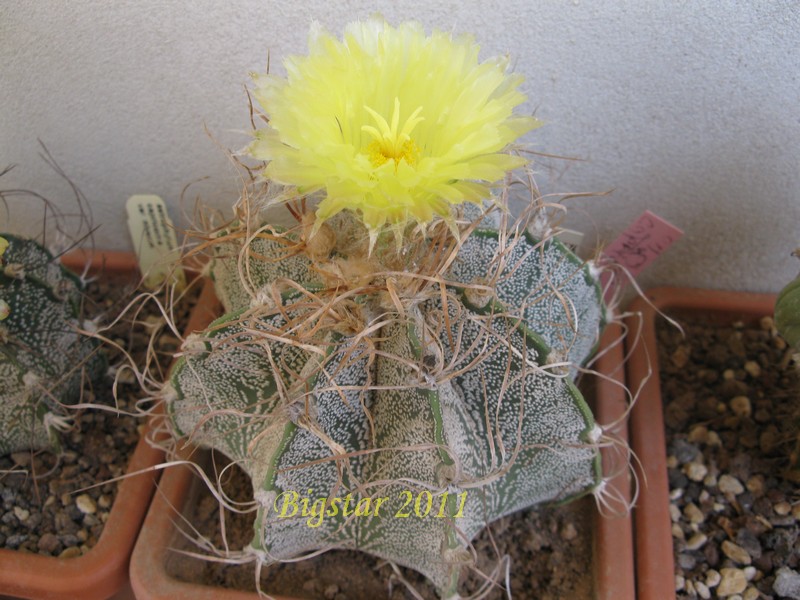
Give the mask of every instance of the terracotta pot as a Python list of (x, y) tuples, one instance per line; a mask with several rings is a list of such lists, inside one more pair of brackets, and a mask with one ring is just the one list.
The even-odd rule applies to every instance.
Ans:
[(644, 476), (634, 514), (637, 599), (642, 600), (669, 600), (675, 598), (674, 558), (669, 509), (666, 444), (659, 376), (657, 337), (655, 323), (660, 311), (678, 315), (690, 313), (718, 323), (730, 323), (734, 321), (753, 322), (774, 311), (775, 295), (678, 288), (657, 288), (649, 291), (631, 305), (630, 313), (638, 313), (626, 320), (630, 331), (628, 352), (630, 356), (627, 366), (627, 382), (630, 390), (640, 393), (631, 414), (631, 427), (632, 447), (642, 466)]
[[(122, 480), (99, 542), (86, 554), (73, 558), (60, 558), (0, 549), (0, 593), (26, 598), (71, 599), (80, 598), (86, 600), (109, 598), (127, 582), (129, 558), (142, 521), (155, 488), (158, 472), (153, 471), (128, 477)], [(139, 278), (138, 267), (134, 256), (128, 253), (108, 252), (93, 254), (90, 272)], [(163, 453), (150, 447), (142, 437), (136, 447), (128, 465), (127, 473), (136, 473), (163, 462)], [(86, 263), (87, 254), (80, 252), (64, 256), (63, 263), (73, 271), (81, 271)]]
[[(131, 584), (138, 600), (258, 600), (259, 596), (254, 592), (241, 591), (184, 582), (173, 578), (166, 570), (167, 558), (176, 535), (175, 521), (182, 521), (177, 511), (185, 508), (195, 479), (190, 467), (176, 466), (165, 470), (145, 520), (131, 560)], [(634, 587), (632, 524), (630, 517), (608, 518), (598, 516), (595, 520), (593, 541), (596, 600), (634, 600)], [(609, 381), (599, 380), (596, 385), (594, 409), (600, 423), (613, 422), (624, 416), (627, 406), (627, 399), (623, 390)], [(623, 352), (622, 343), (609, 347), (608, 342), (619, 335), (619, 329), (613, 325), (605, 334), (601, 343), (602, 350), (595, 368), (617, 382), (624, 383)], [(213, 284), (208, 282), (202, 293), (189, 329), (200, 331), (220, 313), (221, 309), (213, 291)], [(628, 473), (622, 473), (612, 482), (626, 498), (630, 498)], [(627, 439), (626, 422), (618, 427), (617, 435)], [(278, 600), (287, 597), (270, 595)]]

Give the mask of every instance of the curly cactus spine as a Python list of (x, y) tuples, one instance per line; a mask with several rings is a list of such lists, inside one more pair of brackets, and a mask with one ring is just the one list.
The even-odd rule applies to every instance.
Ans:
[[(434, 270), (401, 282), (396, 270), (376, 271), (368, 284), (348, 290), (344, 273), (364, 256), (348, 256), (353, 236), (345, 218), (337, 229), (337, 243), (329, 259), (312, 261), (291, 249), (291, 233), (266, 227), (246, 245), (229, 240), (219, 244), (212, 275), (228, 314), (188, 341), (164, 394), (177, 434), (225, 453), (251, 476), (258, 511), (251, 551), (268, 564), (320, 549), (358, 549), (418, 570), (432, 580), (444, 597), (456, 597), (460, 571), (471, 563), (468, 544), (485, 525), (505, 515), (540, 503), (563, 501), (593, 491), (602, 480), (596, 443), (600, 431), (572, 379), (598, 340), (605, 313), (597, 280), (590, 268), (556, 240), (479, 228), (455, 247), (457, 253), (445, 271)], [(414, 256), (448, 256), (449, 250), (431, 242)]]
[(58, 446), (57, 430), (65, 428), (69, 420), (66, 406), (79, 399), (84, 378), (97, 376), (105, 364), (95, 341), (77, 332), (83, 325), (80, 317), (82, 284), (77, 277), (65, 269), (48, 251), (35, 241), (0, 233), (0, 306), (4, 315), (0, 323), (0, 422), (2, 430), (0, 437), (0, 454), (49, 446)]

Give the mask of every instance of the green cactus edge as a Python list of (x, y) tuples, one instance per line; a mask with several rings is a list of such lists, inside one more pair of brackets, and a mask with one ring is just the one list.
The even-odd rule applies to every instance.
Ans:
[(81, 296), (83, 285), (81, 279), (63, 267), (53, 255), (36, 241), (0, 233), (0, 369), (0, 454), (51, 447), (59, 449), (59, 432), (69, 428), (69, 406), (79, 400), (83, 383), (87, 377), (94, 379), (105, 370), (105, 361), (95, 340), (78, 332), (92, 325), (81, 318)]

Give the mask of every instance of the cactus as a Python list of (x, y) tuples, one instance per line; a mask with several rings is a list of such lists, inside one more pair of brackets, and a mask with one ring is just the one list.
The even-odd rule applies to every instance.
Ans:
[[(515, 140), (540, 124), (532, 117), (513, 113), (525, 99), (505, 57), (480, 62), (473, 38), (436, 31), (427, 37), (419, 23), (403, 23), (395, 29), (380, 18), (349, 24), (340, 42), (316, 26), (311, 29), (308, 56), (287, 59), (285, 80), (272, 74), (255, 76), (254, 98), (266, 110), (267, 127), (257, 131), (246, 153), (264, 163), (265, 197), (251, 187), (235, 210), (239, 219), (203, 242), (214, 250), (210, 271), (226, 313), (201, 333), (188, 336), (162, 394), (175, 449), (180, 438), (221, 451), (250, 474), (256, 516), (253, 539), (245, 554), (262, 566), (330, 549), (357, 549), (424, 573), (445, 598), (457, 597), (460, 574), (473, 563), (469, 543), (486, 524), (520, 509), (604, 491), (598, 448), (603, 434), (573, 382), (597, 343), (606, 313), (596, 271), (553, 237), (542, 197), (533, 189), (532, 215), (509, 225), (507, 201), (512, 182), (507, 173), (528, 163), (524, 157), (508, 151)], [(259, 223), (260, 201), (285, 202), (297, 225), (287, 229)], [(307, 198), (317, 205), (313, 213), (305, 210)]]
[[(778, 330), (788, 343), (793, 347), (796, 352), (800, 352), (800, 276), (799, 276), (785, 286), (778, 295), (775, 306), (775, 323)], [(795, 256), (800, 257), (800, 247), (792, 253)]]
[(486, 524), (522, 508), (566, 500), (597, 490), (602, 480), (597, 443), (601, 432), (572, 379), (597, 342), (606, 315), (596, 273), (555, 238), (481, 227), (453, 238), (442, 222), (437, 234), (408, 244), (398, 253), (390, 240), (369, 253), (366, 230), (348, 213), (325, 223), (312, 238), (307, 222), (294, 232), (268, 225), (252, 234), (234, 227), (218, 235), (211, 272), (227, 313), (204, 332), (188, 337), (163, 393), (176, 435), (224, 452), (251, 476), (258, 513), (250, 553), (265, 565), (321, 549), (358, 549), (418, 570), (431, 579), (444, 597), (455, 597), (461, 568), (470, 565), (469, 543)]
[(77, 330), (85, 326), (80, 317), (82, 284), (80, 279), (62, 267), (56, 258), (35, 241), (3, 234), (0, 238), (0, 319), (0, 429), (0, 454), (59, 445), (57, 431), (69, 425), (68, 406), (79, 399), (85, 377), (94, 377), (100, 373), (105, 361), (97, 351), (97, 343)]

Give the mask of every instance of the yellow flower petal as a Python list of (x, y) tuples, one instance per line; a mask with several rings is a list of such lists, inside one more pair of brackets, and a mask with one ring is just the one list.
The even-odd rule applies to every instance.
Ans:
[(503, 153), (515, 140), (538, 125), (535, 118), (515, 115), (512, 111), (526, 99), (518, 89), (523, 78), (506, 73), (508, 59), (478, 60), (479, 47), (472, 38), (435, 31), (428, 37), (418, 23), (403, 23), (395, 29), (380, 18), (349, 24), (340, 42), (316, 25), (309, 35), (309, 55), (285, 60), (287, 76), (254, 75), (255, 97), (269, 115), (269, 128), (257, 132), (248, 152), (257, 159), (268, 161), (264, 176), (280, 183), (297, 187), (304, 193), (325, 192), (317, 211), (317, 220), (324, 220), (343, 210), (358, 211), (371, 231), (389, 225), (396, 228), (409, 222), (427, 222), (438, 216), (449, 216), (450, 205), (466, 202), (479, 202), (490, 195), (490, 186), (524, 163), (522, 158)]

